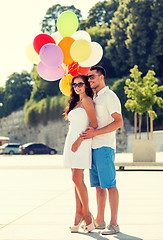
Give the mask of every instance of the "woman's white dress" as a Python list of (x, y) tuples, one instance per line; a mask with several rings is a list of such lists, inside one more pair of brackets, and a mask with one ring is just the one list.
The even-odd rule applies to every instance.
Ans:
[(92, 140), (90, 139), (85, 140), (81, 142), (81, 144), (76, 152), (72, 152), (71, 149), (72, 145), (77, 139), (82, 132), (86, 130), (86, 129), (89, 125), (89, 119), (86, 112), (84, 108), (79, 107), (70, 111), (68, 115), (68, 120), (70, 121), (69, 130), (66, 138), (63, 155), (63, 159), (64, 167), (67, 168), (87, 169), (91, 168), (92, 155), (91, 152), (91, 144)]

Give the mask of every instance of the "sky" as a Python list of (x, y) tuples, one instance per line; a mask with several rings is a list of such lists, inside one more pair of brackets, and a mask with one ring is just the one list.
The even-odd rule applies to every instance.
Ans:
[(4, 87), (7, 79), (14, 71), (20, 73), (24, 70), (31, 71), (33, 65), (28, 59), (25, 54), (26, 48), (33, 40), (40, 32), (41, 25), (40, 24), (46, 14), (46, 11), (55, 4), (59, 4), (64, 6), (73, 5), (77, 8), (81, 10), (82, 15), (85, 20), (88, 14), (89, 9), (101, 0), (48, 0), (44, 1), (38, 0), (6, 0), (1, 4), (0, 11), (0, 60), (0, 87)]

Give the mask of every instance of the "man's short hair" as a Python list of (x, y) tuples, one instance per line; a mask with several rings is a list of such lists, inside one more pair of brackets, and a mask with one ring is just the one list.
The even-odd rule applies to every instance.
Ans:
[(101, 66), (94, 66), (90, 68), (90, 72), (92, 70), (96, 70), (97, 72), (101, 74), (105, 77), (106, 76), (106, 72), (105, 69)]

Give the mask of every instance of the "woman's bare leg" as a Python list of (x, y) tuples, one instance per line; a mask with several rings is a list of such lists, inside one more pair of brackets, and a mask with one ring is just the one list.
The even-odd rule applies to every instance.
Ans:
[[(88, 225), (92, 222), (92, 220), (90, 214), (89, 208), (88, 195), (87, 189), (84, 182), (84, 169), (72, 169), (72, 179), (75, 185), (76, 190), (76, 194), (79, 196), (76, 196), (76, 204), (77, 208), (81, 210), (81, 206), (82, 204), (82, 209), (84, 218), (87, 226)], [(79, 202), (80, 199), (80, 204)]]
[(75, 193), (76, 207), (76, 211), (74, 225), (78, 225), (78, 224), (83, 216), (83, 207), (78, 194), (76, 187), (75, 188)]

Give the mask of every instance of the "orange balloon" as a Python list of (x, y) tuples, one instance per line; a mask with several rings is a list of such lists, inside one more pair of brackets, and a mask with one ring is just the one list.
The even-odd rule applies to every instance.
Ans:
[(60, 81), (59, 86), (60, 90), (64, 95), (69, 96), (70, 96), (71, 84), (73, 77), (72, 75), (68, 74), (67, 75), (63, 77)]
[(68, 64), (68, 65), (72, 63), (73, 61), (73, 60), (70, 54), (70, 50), (71, 46), (75, 40), (73, 38), (69, 37), (65, 37), (59, 42), (58, 46), (61, 48), (64, 55), (63, 63)]

